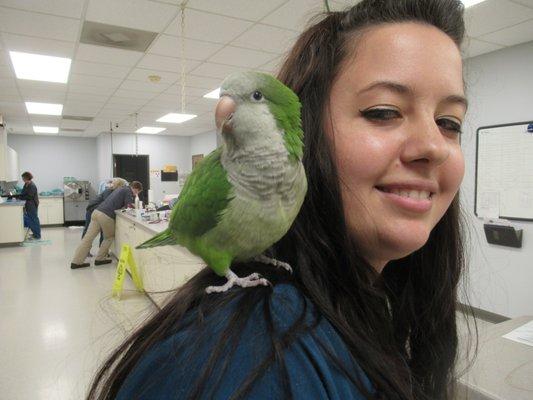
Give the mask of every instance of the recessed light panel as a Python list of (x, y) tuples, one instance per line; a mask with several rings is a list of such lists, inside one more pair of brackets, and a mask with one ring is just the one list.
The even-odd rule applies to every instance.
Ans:
[(189, 120), (194, 118), (198, 116), (196, 115), (191, 114), (170, 113), (156, 120), (159, 122), (174, 123), (182, 123)]
[(71, 63), (71, 59), (59, 57), (49, 56), (34, 54), (11, 51), (9, 53), (18, 79), (63, 83), (67, 83)]
[(25, 102), (26, 107), (29, 114), (53, 115), (62, 115), (63, 104), (42, 103), (30, 102)]
[(59, 128), (57, 127), (51, 127), (37, 126), (33, 126), (33, 131), (36, 133), (40, 133), (57, 134), (59, 130)]
[(217, 99), (220, 97), (220, 88), (218, 88), (208, 93), (203, 96), (204, 98)]
[(166, 128), (156, 127), (142, 127), (136, 131), (136, 133), (147, 134), (156, 134), (166, 130)]

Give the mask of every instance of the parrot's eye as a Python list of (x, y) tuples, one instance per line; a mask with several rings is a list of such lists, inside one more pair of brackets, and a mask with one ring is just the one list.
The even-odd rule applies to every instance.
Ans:
[(252, 97), (251, 95), (252, 100), (259, 101), (263, 99), (263, 96), (261, 92), (259, 91), (255, 91), (254, 93), (253, 91)]

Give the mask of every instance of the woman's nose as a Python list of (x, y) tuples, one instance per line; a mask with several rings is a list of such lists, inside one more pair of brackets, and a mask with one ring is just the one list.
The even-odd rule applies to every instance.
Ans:
[(423, 120), (421, 119), (410, 126), (403, 150), (401, 158), (403, 162), (410, 163), (415, 161), (427, 163), (435, 165), (439, 165), (445, 162), (449, 156), (450, 152), (449, 144), (445, 135), (433, 119), (429, 120), (427, 119)]

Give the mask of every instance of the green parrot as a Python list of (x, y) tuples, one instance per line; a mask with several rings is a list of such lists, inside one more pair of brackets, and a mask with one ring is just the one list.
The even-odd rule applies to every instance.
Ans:
[(203, 259), (216, 274), (227, 277), (227, 282), (221, 286), (211, 286), (206, 289), (207, 293), (226, 291), (235, 285), (246, 287), (270, 284), (267, 280), (256, 273), (240, 278), (230, 268), (232, 262), (257, 261), (292, 271), (288, 264), (265, 256), (263, 252), (285, 235), (299, 212), (307, 190), (307, 180), (302, 162), (303, 148), (303, 134), (300, 115), (301, 103), (294, 92), (272, 76), (256, 72), (245, 72), (230, 75), (223, 81), (215, 113), (216, 126), (223, 143), (198, 164), (188, 178), (172, 211), (168, 229), (136, 247), (142, 249), (165, 245), (181, 245)]

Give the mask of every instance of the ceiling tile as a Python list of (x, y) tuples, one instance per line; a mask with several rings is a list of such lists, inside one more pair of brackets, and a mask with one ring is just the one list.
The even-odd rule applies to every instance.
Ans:
[(284, 59), (283, 57), (276, 57), (276, 58), (263, 65), (258, 68), (261, 70), (267, 72), (271, 74), (276, 75), (280, 68)]
[(533, 19), (523, 23), (507, 28), (500, 30), (496, 32), (485, 35), (479, 37), (479, 39), (498, 44), (500, 45), (511, 46), (526, 42), (533, 40)]
[[(140, 91), (139, 91), (123, 89), (119, 89), (115, 92), (114, 96), (121, 97), (127, 99), (134, 99), (138, 101), (134, 101), (137, 103), (139, 102), (138, 100), (144, 100), (145, 103), (150, 99), (156, 96), (158, 94), (154, 92)], [(126, 101), (128, 100), (123, 100)]]
[(60, 128), (63, 129), (67, 128), (68, 129), (85, 129), (92, 123), (89, 121), (65, 120), (63, 119), (60, 124)]
[(125, 78), (129, 71), (130, 71), (130, 67), (115, 65), (97, 63), (79, 60), (75, 60), (72, 65), (72, 73), (77, 73), (98, 76), (116, 78)]
[[(204, 60), (208, 58), (218, 50), (222, 48), (223, 44), (218, 44), (196, 40), (190, 39), (185, 39), (185, 58), (195, 60)], [(162, 35), (154, 41), (148, 52), (150, 54), (155, 54), (173, 57), (180, 58), (181, 54), (181, 40), (179, 37), (170, 35)]]
[[(137, 91), (156, 93), (160, 93), (167, 89), (171, 85), (168, 83), (160, 83), (146, 82), (134, 80), (126, 80), (121, 83), (120, 89), (132, 90)], [(152, 93), (152, 97), (154, 96)]]
[[(22, 98), (21, 97), (18, 93), (18, 90), (16, 94), (10, 93), (6, 93), (6, 91), (4, 90), (0, 90), (0, 102), (22, 102)], [(1, 109), (0, 111), (1, 113)]]
[(521, 4), (531, 8), (533, 8), (533, 0), (512, 0), (513, 2)]
[(0, 78), (0, 89), (7, 89), (11, 88), (15, 89), (17, 88), (15, 80), (12, 76), (11, 78)]
[(117, 78), (101, 77), (89, 75), (79, 74), (71, 74), (69, 80), (69, 84), (77, 84), (90, 86), (112, 88), (116, 88), (121, 84), (122, 80), (121, 78)]
[(63, 104), (65, 97), (66, 90), (58, 91), (43, 90), (27, 87), (25, 88), (21, 88), (20, 90), (23, 101), (39, 102), (50, 103)]
[(138, 68), (134, 68), (128, 76), (128, 80), (135, 80), (145, 82), (149, 82), (148, 76), (153, 75), (159, 76), (161, 78), (160, 83), (172, 84), (178, 79), (180, 75), (176, 73), (151, 69)]
[(14, 116), (25, 116), (26, 114), (26, 109), (23, 103), (21, 102), (11, 102), (1, 101), (0, 104), (0, 111), (3, 116), (7, 118), (7, 117)]
[(138, 97), (132, 97), (140, 93), (142, 96), (147, 94), (144, 92), (122, 91), (121, 90), (120, 94), (124, 94), (124, 97), (117, 95), (110, 98), (106, 105), (106, 108), (110, 107), (114, 109), (128, 109), (132, 105), (139, 107), (147, 103), (149, 99)]
[(90, 0), (85, 19), (91, 21), (154, 32), (159, 32), (163, 30), (177, 13), (179, 9), (173, 6), (145, 0)]
[(186, 77), (186, 86), (202, 88), (206, 89), (210, 89), (209, 92), (219, 87), (223, 80), (219, 78), (212, 78), (188, 74)]
[(471, 38), (467, 38), (464, 43), (463, 48), (463, 53), (465, 56), (465, 58), (469, 58), (494, 51), (504, 47), (494, 44), (485, 42)]
[(275, 9), (287, 0), (271, 0), (267, 1), (263, 0), (226, 0), (222, 1), (204, 0), (190, 0), (187, 4), (188, 7), (214, 13), (248, 20), (257, 21)]
[(269, 61), (274, 57), (271, 53), (267, 53), (253, 50), (227, 46), (210, 58), (208, 61), (211, 62), (250, 68), (256, 68), (259, 66), (264, 64)]
[[(181, 70), (181, 63), (180, 59), (171, 57), (162, 56), (151, 54), (146, 54), (142, 59), (137, 66), (142, 68), (159, 70), (163, 71), (167, 71), (179, 73)], [(186, 72), (188, 72), (197, 67), (200, 63), (199, 61), (185, 60)]]
[(77, 40), (80, 25), (80, 21), (75, 19), (54, 16), (34, 13), (0, 7), (0, 31), (39, 37), (44, 38), (68, 41), (73, 42)]
[[(207, 93), (208, 93), (208, 90), (201, 88), (195, 88), (186, 86), (185, 89), (185, 95), (186, 99), (189, 98), (201, 97)], [(181, 85), (177, 84), (175, 84), (168, 88), (164, 93), (167, 94), (172, 94), (176, 96), (176, 99), (179, 93), (181, 96)]]
[(66, 115), (73, 115), (78, 116), (93, 117), (98, 114), (98, 113), (101, 109), (101, 107), (92, 107), (78, 106), (74, 106), (66, 105), (64, 108), (63, 113)]
[(70, 84), (68, 89), (69, 93), (85, 93), (89, 94), (98, 95), (108, 96), (112, 94), (115, 90), (115, 88), (90, 86), (84, 85), (74, 83), (76, 84)]
[(333, 11), (343, 11), (350, 7), (352, 7), (358, 3), (362, 1), (363, 0), (332, 0), (330, 3), (330, 9)]
[(105, 102), (109, 96), (100, 95), (83, 93), (67, 92), (66, 102), (72, 102), (70, 103), (79, 102), (101, 102), (105, 103)]
[(16, 118), (10, 117), (12, 118), (6, 118), (6, 125), (8, 133), (29, 133), (33, 134), (32, 126), (29, 121), (27, 117), (23, 118)]
[(83, 132), (79, 132), (63, 131), (59, 130), (58, 136), (65, 137), (86, 137), (85, 133)]
[(75, 43), (63, 41), (34, 37), (3, 33), (2, 36), (7, 50), (60, 57), (73, 58)]
[(29, 11), (46, 13), (47, 14), (53, 14), (59, 16), (75, 18), (80, 18), (85, 0), (45, 0), (47, 1), (39, 0), (0, 0), (0, 5)]
[(465, 10), (465, 23), (468, 36), (476, 38), (482, 35), (503, 29), (513, 25), (518, 24), (527, 20), (533, 18), (533, 9), (525, 7), (507, 0), (488, 0)]
[[(185, 14), (186, 18), (185, 23), (185, 37), (194, 39), (207, 41), (224, 44), (232, 40), (251, 26), (251, 22), (233, 18), (187, 9)], [(177, 36), (181, 36), (180, 32), (179, 15), (173, 21), (169, 27), (165, 31), (165, 33)]]
[(0, 78), (11, 78), (9, 79), (15, 78), (15, 76), (11, 69), (11, 67), (7, 65), (0, 65)]
[(288, 50), (292, 45), (298, 35), (296, 32), (290, 30), (259, 24), (257, 24), (237, 38), (231, 44), (233, 45), (280, 54)]
[(36, 115), (29, 115), (29, 119), (32, 126), (54, 126), (58, 127), (62, 120), (61, 116)]
[(80, 43), (76, 56), (76, 61), (80, 60), (101, 63), (125, 66), (134, 66), (143, 55), (144, 53), (108, 47), (98, 46)]
[(206, 63), (202, 63), (202, 64), (191, 72), (195, 75), (205, 76), (209, 77), (223, 79), (232, 73), (237, 72), (242, 72), (250, 70), (247, 68), (211, 63)]
[(262, 23), (297, 31), (302, 31), (308, 23), (309, 20), (316, 15), (325, 11), (324, 4), (322, 1), (310, 0), (290, 0), (260, 21), (263, 22)]

